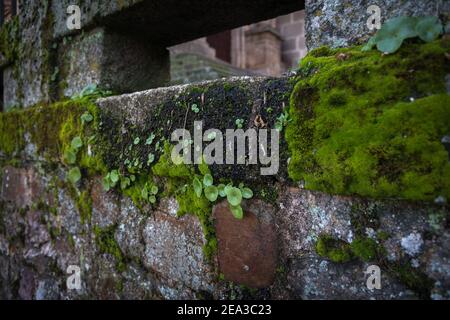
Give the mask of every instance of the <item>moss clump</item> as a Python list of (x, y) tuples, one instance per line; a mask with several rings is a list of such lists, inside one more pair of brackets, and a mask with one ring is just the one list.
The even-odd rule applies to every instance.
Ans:
[(18, 15), (10, 21), (6, 23), (1, 27), (0, 32), (0, 51), (3, 55), (7, 61), (14, 61), (18, 57), (19, 51), (19, 24)]
[(419, 270), (411, 267), (408, 263), (398, 263), (386, 266), (390, 274), (394, 275), (397, 279), (410, 289), (416, 293), (417, 293), (420, 299), (430, 299), (430, 294), (432, 289), (434, 285), (434, 281), (425, 274)]
[(81, 221), (83, 224), (91, 221), (92, 213), (92, 199), (90, 195), (89, 190), (83, 190), (80, 194), (76, 202), (77, 207), (79, 211), (81, 219)]
[[(96, 151), (97, 145), (96, 141), (98, 124), (98, 107), (88, 98), (77, 99), (59, 102), (49, 105), (37, 106), (21, 110), (15, 110), (0, 114), (0, 151), (11, 161), (15, 158), (19, 158), (20, 154), (28, 143), (32, 143), (36, 149), (36, 153), (44, 157), (51, 162), (64, 162), (63, 155), (70, 147), (72, 139), (78, 136), (83, 140), (83, 146), (77, 154), (76, 162), (79, 167), (86, 169), (88, 174), (103, 173), (107, 171), (100, 154)], [(81, 115), (88, 111), (93, 117), (92, 123), (82, 123)]]
[(378, 246), (376, 242), (372, 239), (368, 238), (356, 238), (356, 239), (352, 241), (350, 245), (350, 249), (355, 257), (356, 257), (363, 261), (370, 261), (376, 258), (377, 254)]
[(357, 237), (350, 243), (337, 239), (336, 239), (329, 235), (321, 235), (316, 244), (316, 251), (319, 255), (337, 263), (343, 263), (354, 259), (358, 259), (367, 262), (372, 261), (378, 257), (382, 250), (380, 246), (372, 239), (364, 237)]
[(286, 137), (291, 155), (288, 171), (293, 180), (305, 182), (305, 188), (339, 194), (355, 194), (372, 197), (395, 197), (414, 200), (432, 200), (441, 195), (450, 198), (450, 169), (449, 156), (440, 139), (450, 133), (450, 96), (446, 94), (445, 77), (450, 71), (450, 65), (445, 55), (450, 51), (450, 41), (440, 40), (426, 44), (408, 44), (394, 55), (383, 55), (376, 51), (361, 52), (359, 47), (347, 49), (332, 50), (323, 48), (312, 52), (301, 61), (299, 78), (291, 96), (290, 113), (292, 120), (287, 126)]
[(115, 257), (116, 261), (116, 267), (119, 272), (125, 271), (126, 266), (125, 259), (123, 254), (114, 237), (114, 234), (117, 227), (118, 226), (114, 225), (106, 228), (101, 228), (97, 226), (94, 227), (95, 240), (100, 252), (110, 254)]
[(319, 237), (319, 238), (316, 244), (316, 251), (320, 256), (325, 257), (334, 262), (339, 263), (349, 262), (352, 258), (352, 256), (349, 245), (345, 242), (341, 240), (335, 239), (328, 235), (323, 235)]

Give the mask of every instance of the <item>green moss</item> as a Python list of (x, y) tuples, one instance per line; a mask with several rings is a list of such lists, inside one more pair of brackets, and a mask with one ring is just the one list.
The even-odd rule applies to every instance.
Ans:
[[(217, 252), (217, 240), (215, 236), (215, 230), (211, 218), (212, 204), (203, 196), (198, 198), (195, 193), (192, 183), (195, 177), (201, 178), (201, 176), (195, 173), (195, 167), (182, 164), (175, 165), (171, 159), (171, 150), (170, 146), (167, 142), (164, 148), (164, 152), (157, 163), (152, 168), (153, 174), (166, 180), (166, 188), (165, 192), (167, 196), (174, 195), (179, 205), (178, 215), (181, 216), (185, 214), (194, 214), (200, 221), (206, 241), (203, 250), (206, 258), (209, 259)], [(197, 167), (201, 174), (211, 173), (208, 167), (204, 162)]]
[(97, 226), (94, 226), (94, 230), (95, 238), (96, 243), (100, 252), (110, 254), (115, 257), (116, 261), (116, 267), (119, 272), (125, 271), (126, 266), (125, 259), (122, 252), (115, 239), (114, 234), (117, 227), (118, 226), (114, 225), (106, 228), (101, 228)]
[(381, 247), (372, 239), (365, 237), (357, 237), (350, 243), (334, 238), (329, 235), (321, 235), (316, 243), (316, 251), (319, 255), (337, 263), (343, 263), (354, 259), (358, 259), (366, 262), (375, 260), (380, 254), (384, 252)]
[(335, 50), (321, 48), (311, 52), (300, 64), (300, 75), (291, 96), (290, 113), (292, 120), (287, 126), (286, 137), (291, 155), (288, 171), (291, 178), (296, 181), (303, 181), (307, 189), (323, 191), (336, 194), (355, 194), (372, 197), (394, 197), (415, 200), (432, 200), (441, 195), (450, 198), (450, 166), (447, 152), (441, 142), (442, 137), (450, 132), (450, 97), (446, 92), (444, 78), (450, 71), (450, 65), (445, 55), (450, 49), (449, 41), (440, 40), (426, 44), (407, 44), (394, 55), (383, 55), (376, 51), (362, 53), (359, 47)]
[(18, 57), (19, 51), (19, 24), (18, 15), (10, 21), (4, 24), (0, 29), (0, 51), (6, 59), (8, 61), (14, 61)]
[(80, 194), (76, 202), (77, 207), (79, 211), (81, 217), (81, 221), (83, 224), (91, 221), (92, 213), (92, 199), (88, 190), (83, 190)]
[(420, 299), (430, 299), (430, 294), (432, 289), (434, 285), (434, 281), (425, 274), (417, 269), (413, 268), (407, 263), (404, 264), (399, 263), (395, 264), (391, 264), (386, 266), (390, 274), (394, 275), (399, 281), (405, 285), (411, 290), (418, 294)]
[[(106, 171), (106, 167), (99, 153), (96, 152), (96, 144), (95, 137), (97, 133), (98, 121), (98, 111), (96, 106), (87, 98), (80, 98), (82, 99), (64, 101), (44, 106), (37, 106), (21, 110), (16, 110), (0, 114), (0, 150), (10, 159), (18, 158), (28, 142), (35, 145), (37, 154), (44, 156), (49, 162), (63, 162), (63, 155), (66, 150), (70, 148), (71, 140), (78, 135), (83, 141), (83, 146), (77, 155), (77, 165), (87, 170), (88, 174), (102, 173)], [(89, 112), (94, 116), (94, 120), (88, 124), (83, 124), (80, 118), (84, 112)]]
[(418, 269), (413, 268), (408, 261), (390, 262), (386, 257), (386, 252), (383, 246), (377, 243), (372, 239), (364, 237), (357, 237), (350, 243), (340, 240), (334, 238), (329, 235), (321, 235), (316, 244), (316, 250), (317, 254), (334, 262), (339, 263), (344, 263), (356, 259), (366, 262), (372, 261), (378, 264), (382, 269), (387, 271), (391, 275), (397, 278), (402, 283), (417, 294), (423, 299), (429, 299), (431, 290), (433, 286), (434, 282)]
[(349, 245), (345, 242), (341, 240), (335, 239), (328, 235), (323, 235), (319, 237), (319, 238), (316, 244), (316, 252), (321, 256), (327, 258), (332, 261), (338, 263), (342, 263), (350, 261), (352, 258), (352, 256)]
[(372, 239), (368, 238), (356, 238), (356, 239), (352, 241), (350, 245), (350, 249), (355, 257), (359, 258), (363, 261), (371, 261), (375, 258), (377, 254), (378, 246), (376, 242)]

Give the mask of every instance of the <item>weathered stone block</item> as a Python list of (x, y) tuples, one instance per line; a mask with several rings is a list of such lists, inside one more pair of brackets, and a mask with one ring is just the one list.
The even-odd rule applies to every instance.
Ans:
[(278, 251), (277, 250), (277, 240), (273, 218), (274, 216), (274, 209), (269, 205), (261, 201), (249, 201), (244, 206), (244, 216), (243, 220), (239, 220), (234, 217), (228, 207), (228, 203), (225, 201), (214, 207), (213, 214), (215, 221), (216, 234), (218, 242), (218, 258), (219, 268), (227, 280), (254, 288), (262, 288), (270, 286), (274, 281), (277, 264)]
[(145, 244), (144, 264), (152, 270), (158, 273), (163, 277), (172, 281), (183, 285), (194, 290), (201, 290), (211, 292), (213, 289), (213, 281), (214, 275), (211, 267), (205, 259), (202, 248), (205, 242), (201, 226), (196, 217), (190, 215), (186, 215), (180, 218), (175, 218), (158, 211), (148, 218), (143, 232)]
[(92, 186), (91, 192), (92, 202), (92, 223), (100, 228), (104, 228), (112, 225), (117, 223), (119, 215), (119, 201), (116, 195), (112, 192), (108, 192), (104, 191), (101, 181), (101, 178), (96, 178)]
[(367, 274), (364, 273), (370, 264), (358, 262), (352, 262), (344, 264), (336, 264), (316, 256), (309, 254), (294, 260), (291, 266), (291, 271), (288, 275), (289, 288), (293, 293), (295, 297), (306, 299), (336, 299), (340, 300), (355, 299), (415, 299), (418, 297), (403, 285), (394, 280), (383, 271), (381, 273), (381, 279), (382, 289), (378, 290), (369, 290), (366, 285)]
[(424, 0), (399, 1), (383, 0), (345, 1), (327, 0), (305, 0), (307, 46), (309, 50), (325, 45), (333, 47), (342, 47), (365, 42), (375, 31), (368, 30), (367, 21), (371, 14), (366, 12), (370, 5), (377, 5), (381, 11), (381, 21), (383, 22), (391, 18), (404, 15), (409, 16), (439, 16), (444, 23), (450, 21), (450, 2), (446, 1)]

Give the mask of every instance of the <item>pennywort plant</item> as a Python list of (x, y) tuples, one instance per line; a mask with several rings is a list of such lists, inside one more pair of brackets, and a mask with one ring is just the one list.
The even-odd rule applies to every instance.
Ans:
[(289, 114), (287, 110), (284, 110), (277, 118), (275, 122), (275, 129), (279, 132), (281, 132), (282, 131), (284, 127), (286, 127), (289, 122), (291, 121)]
[(253, 197), (253, 193), (251, 189), (244, 186), (241, 182), (237, 188), (232, 183), (226, 184), (220, 184), (215, 187), (213, 177), (208, 173), (203, 176), (201, 180), (196, 176), (193, 180), (193, 186), (196, 196), (200, 198), (204, 194), (207, 199), (211, 202), (215, 202), (219, 197), (225, 198), (226, 196), (229, 206), (230, 210), (235, 218), (239, 219), (243, 219), (243, 210), (241, 206), (242, 199), (249, 199)]
[(410, 38), (415, 38), (417, 37), (426, 42), (430, 42), (436, 40), (443, 31), (443, 26), (438, 18), (433, 16), (417, 17), (400, 16), (389, 20), (384, 23), (381, 28), (368, 42), (362, 49), (364, 51), (368, 51), (372, 49), (376, 46), (379, 51), (388, 54), (396, 52), (401, 46), (404, 40)]

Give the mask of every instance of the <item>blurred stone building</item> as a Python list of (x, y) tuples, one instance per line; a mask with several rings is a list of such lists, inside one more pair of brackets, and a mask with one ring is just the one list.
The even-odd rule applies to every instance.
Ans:
[(283, 16), (230, 30), (174, 46), (169, 49), (171, 53), (171, 80), (172, 84), (188, 83), (237, 75), (259, 75), (278, 76), (292, 68), (296, 67), (300, 59), (306, 54), (305, 35), (305, 20), (304, 9)]

